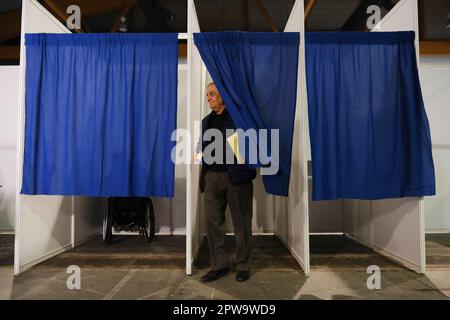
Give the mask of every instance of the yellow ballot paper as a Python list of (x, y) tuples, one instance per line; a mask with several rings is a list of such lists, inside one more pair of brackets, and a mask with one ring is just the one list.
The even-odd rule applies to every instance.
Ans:
[(235, 133), (227, 138), (227, 141), (231, 148), (238, 162), (238, 164), (243, 164), (245, 163), (241, 156), (239, 151), (238, 136), (237, 132), (235, 132)]

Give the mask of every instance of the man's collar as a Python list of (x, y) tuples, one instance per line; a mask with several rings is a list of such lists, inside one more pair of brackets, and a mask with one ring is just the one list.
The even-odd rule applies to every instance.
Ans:
[(216, 113), (217, 112), (213, 110), (212, 113), (212, 114), (217, 115), (226, 115), (228, 111), (227, 110), (225, 107), (220, 114)]

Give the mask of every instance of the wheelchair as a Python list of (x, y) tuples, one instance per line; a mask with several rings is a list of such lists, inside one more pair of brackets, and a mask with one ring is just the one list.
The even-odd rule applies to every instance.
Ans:
[(153, 204), (151, 198), (143, 197), (109, 197), (107, 200), (107, 205), (104, 216), (103, 227), (103, 241), (108, 244), (111, 244), (113, 239), (113, 229), (115, 232), (126, 231), (131, 231), (138, 228), (139, 232), (139, 235), (143, 235), (149, 241), (153, 240), (155, 233), (155, 220)]

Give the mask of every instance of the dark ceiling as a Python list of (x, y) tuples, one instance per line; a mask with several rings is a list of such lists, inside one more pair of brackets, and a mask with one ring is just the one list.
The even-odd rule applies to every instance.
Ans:
[(0, 0), (0, 13), (1, 13), (13, 10), (18, 8), (21, 7), (22, 1), (23, 0)]

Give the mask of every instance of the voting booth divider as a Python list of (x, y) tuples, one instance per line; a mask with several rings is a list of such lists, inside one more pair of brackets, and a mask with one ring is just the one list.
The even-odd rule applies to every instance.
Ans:
[[(297, 102), (295, 115), (289, 197), (272, 196), (265, 192), (260, 175), (255, 179), (253, 206), (254, 211), (253, 228), (254, 234), (276, 235), (289, 250), (306, 275), (310, 274), (310, 248), (309, 239), (311, 233), (336, 233), (343, 234), (418, 272), (425, 273), (425, 235), (423, 198), (408, 198), (385, 200), (357, 200), (311, 201), (311, 159), (309, 143), (305, 56), (304, 1), (296, 0), (284, 31), (300, 33), (297, 84)], [(22, 170), (24, 143), (26, 50), (24, 44), (24, 33), (71, 33), (35, 0), (23, 1), (21, 59), (19, 93), (19, 113), (17, 167), (16, 230), (14, 271), (16, 276), (37, 264), (74, 247), (101, 234), (105, 199), (79, 196), (33, 196), (20, 194), (22, 181)], [(190, 275), (195, 271), (193, 265), (205, 237), (205, 213), (199, 188), (200, 164), (175, 164), (175, 188), (174, 197), (170, 199), (154, 199), (157, 225), (156, 231), (160, 234), (178, 234), (186, 236), (186, 274)], [(208, 110), (205, 98), (205, 90), (210, 78), (194, 43), (193, 34), (201, 31), (193, 0), (187, 0), (188, 18), (188, 32), (178, 36), (187, 40), (187, 61), (179, 60), (178, 79), (178, 105), (177, 128), (184, 128), (193, 134)], [(376, 27), (376, 32), (414, 30), (418, 36), (417, 2), (412, 0), (401, 0)], [(197, 143), (195, 135), (190, 134), (192, 151)], [(226, 231), (232, 232), (230, 222)]]

